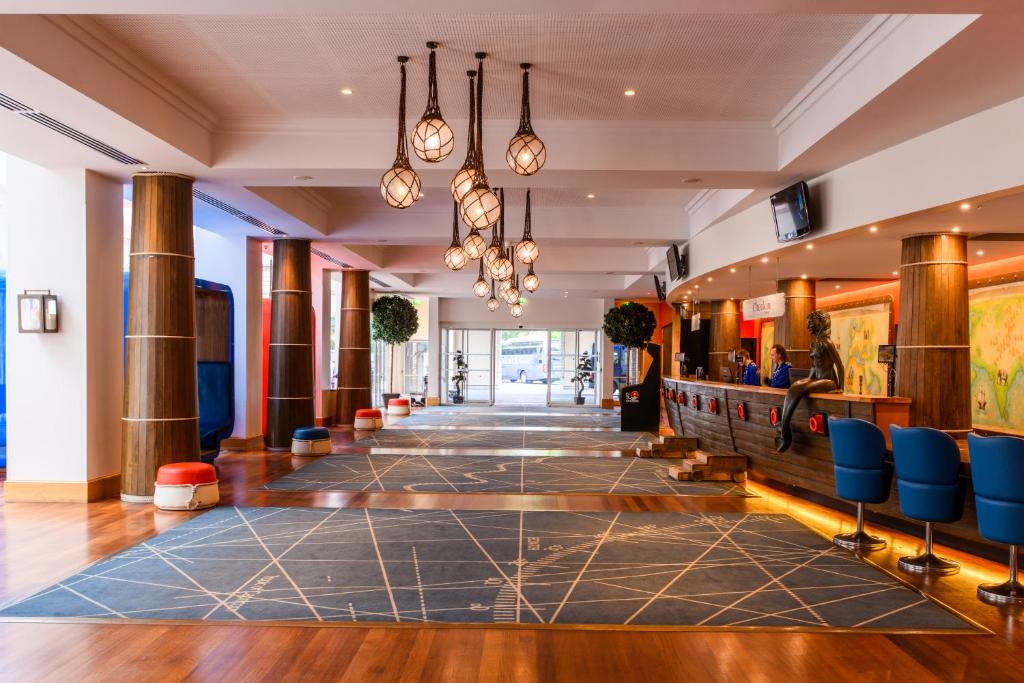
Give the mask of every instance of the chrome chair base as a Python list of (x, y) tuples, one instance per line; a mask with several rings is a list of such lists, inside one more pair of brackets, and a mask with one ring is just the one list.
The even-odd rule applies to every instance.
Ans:
[(998, 605), (1024, 605), (1024, 585), (1017, 581), (1009, 581), (999, 584), (992, 583), (979, 585), (977, 589), (977, 595), (980, 600), (989, 604)]
[(901, 557), (898, 563), (899, 568), (907, 573), (937, 575), (951, 575), (960, 572), (960, 564), (937, 556), (929, 551), (921, 555)]
[(886, 541), (880, 538), (872, 536), (862, 530), (853, 532), (840, 534), (835, 535), (832, 540), (834, 544), (849, 550), (862, 550), (873, 551), (883, 548), (887, 545)]

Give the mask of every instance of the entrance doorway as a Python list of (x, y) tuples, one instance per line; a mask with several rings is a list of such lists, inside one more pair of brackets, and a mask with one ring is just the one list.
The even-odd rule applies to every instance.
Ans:
[(511, 405), (515, 404), (546, 405), (548, 401), (549, 355), (549, 335), (547, 330), (495, 330), (495, 355), (497, 359), (497, 371), (494, 396), (494, 405)]

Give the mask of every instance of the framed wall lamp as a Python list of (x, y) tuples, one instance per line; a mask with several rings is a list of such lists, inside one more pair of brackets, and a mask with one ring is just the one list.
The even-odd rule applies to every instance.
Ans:
[(58, 331), (59, 325), (58, 304), (56, 295), (51, 294), (50, 290), (26, 290), (18, 296), (18, 333), (53, 333)]

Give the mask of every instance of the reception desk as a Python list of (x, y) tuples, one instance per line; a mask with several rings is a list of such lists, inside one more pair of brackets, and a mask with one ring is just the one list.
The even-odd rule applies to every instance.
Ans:
[[(829, 418), (859, 418), (879, 425), (889, 446), (889, 425), (908, 426), (911, 400), (903, 397), (878, 397), (839, 393), (811, 394), (803, 400), (792, 418), (793, 442), (788, 452), (778, 453), (775, 444), (776, 430), (772, 423), (773, 409), (780, 417), (786, 392), (782, 389), (701, 381), (667, 376), (662, 379), (662, 397), (668, 422), (675, 434), (696, 437), (701, 450), (711, 453), (745, 455), (748, 460), (748, 474), (753, 479), (832, 507), (849, 511), (853, 506), (836, 498), (831, 450), (826, 424), (816, 430), (812, 418), (820, 425)], [(972, 492), (969, 488), (963, 520), (955, 524), (936, 526), (936, 533), (942, 542), (991, 557), (1000, 557), (1005, 551), (982, 540), (977, 532)], [(900, 515), (895, 483), (888, 503), (869, 507), (868, 518), (876, 523), (920, 535), (920, 525), (907, 520)], [(969, 464), (965, 453), (962, 475), (970, 482)]]

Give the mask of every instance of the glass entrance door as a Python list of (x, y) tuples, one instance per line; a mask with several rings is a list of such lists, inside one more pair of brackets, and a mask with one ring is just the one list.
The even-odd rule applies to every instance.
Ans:
[[(598, 394), (600, 371), (600, 339), (598, 330), (550, 330), (549, 335), (550, 371), (549, 388), (549, 405), (597, 405), (599, 398)], [(578, 374), (580, 381), (575, 381)]]
[(442, 401), (449, 404), (469, 403), (488, 404), (493, 403), (493, 379), (492, 330), (446, 329), (442, 333), (442, 379), (444, 386)]

